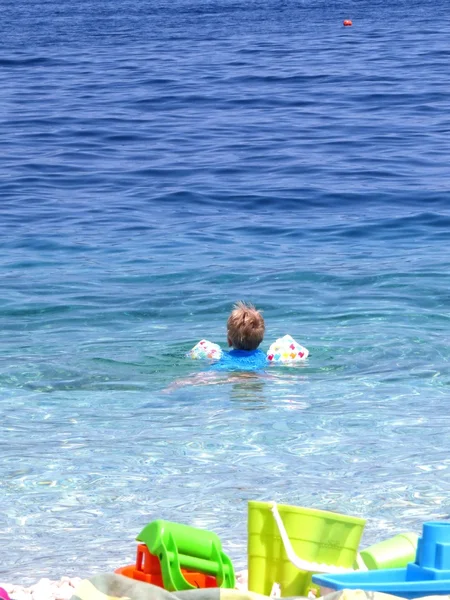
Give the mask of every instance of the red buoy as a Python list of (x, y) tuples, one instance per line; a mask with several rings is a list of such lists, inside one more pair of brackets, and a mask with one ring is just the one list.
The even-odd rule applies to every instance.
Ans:
[(349, 19), (347, 19), (343, 21), (343, 25), (346, 26), (352, 26), (352, 21)]

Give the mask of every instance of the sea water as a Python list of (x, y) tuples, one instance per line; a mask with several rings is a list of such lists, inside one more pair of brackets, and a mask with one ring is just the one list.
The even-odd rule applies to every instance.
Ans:
[[(420, 532), (424, 520), (448, 518), (450, 485), (449, 341), (450, 271), (450, 161), (449, 14), (444, 1), (218, 0), (133, 1), (3, 0), (0, 27), (0, 458), (0, 579), (31, 583), (44, 576), (90, 575), (134, 562), (135, 536), (150, 520), (163, 518), (217, 531), (236, 568), (245, 568), (247, 500), (270, 500), (366, 517), (365, 545), (406, 530)], [(214, 381), (199, 377), (203, 367), (184, 355), (202, 337), (226, 346), (226, 320), (234, 300), (249, 299), (264, 311), (267, 329), (262, 349), (287, 332), (311, 351), (302, 367), (271, 369), (265, 374)]]

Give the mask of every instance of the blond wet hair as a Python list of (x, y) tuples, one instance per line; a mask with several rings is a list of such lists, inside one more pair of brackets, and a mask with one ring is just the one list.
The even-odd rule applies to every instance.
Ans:
[(265, 330), (265, 324), (261, 312), (256, 309), (252, 304), (238, 301), (234, 306), (227, 322), (228, 343), (235, 349), (249, 351), (257, 349), (263, 339)]

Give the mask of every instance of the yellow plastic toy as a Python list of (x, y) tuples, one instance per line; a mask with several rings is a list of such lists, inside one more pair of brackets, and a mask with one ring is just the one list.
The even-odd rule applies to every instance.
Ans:
[(286, 505), (278, 505), (272, 502), (263, 502), (249, 501), (248, 506), (248, 550), (249, 590), (269, 596), (274, 588), (279, 586), (280, 596), (307, 596), (310, 590), (318, 589), (311, 581), (312, 573), (340, 573), (353, 570), (353, 566), (356, 560), (359, 545), (365, 524), (364, 519), (342, 515), (337, 513)]

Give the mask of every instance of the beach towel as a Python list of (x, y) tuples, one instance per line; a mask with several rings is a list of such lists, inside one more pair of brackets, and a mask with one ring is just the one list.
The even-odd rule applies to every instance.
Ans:
[(1, 587), (0, 588), (0, 600), (10, 600), (9, 596), (5, 589)]
[[(82, 582), (76, 589), (71, 600), (269, 600), (268, 597), (256, 593), (232, 589), (216, 588), (198, 589), (176, 592), (169, 592), (161, 588), (112, 573), (95, 576)], [(322, 600), (399, 600), (397, 596), (375, 592), (366, 592), (359, 590), (342, 590), (322, 596)], [(423, 600), (450, 600), (450, 595), (445, 596), (426, 596)]]

